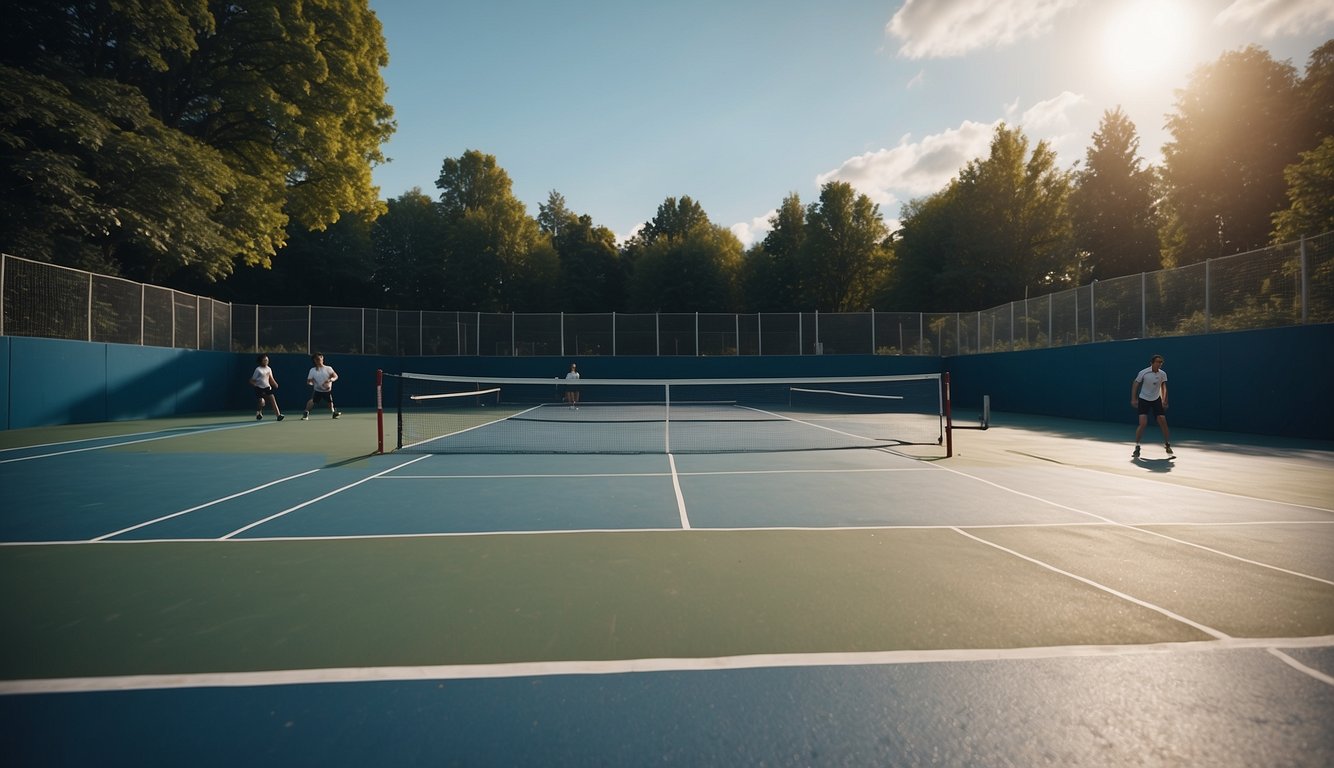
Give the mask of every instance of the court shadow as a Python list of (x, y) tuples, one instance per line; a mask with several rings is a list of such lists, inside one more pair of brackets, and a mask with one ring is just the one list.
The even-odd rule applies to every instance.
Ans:
[(1131, 463), (1152, 472), (1164, 473), (1172, 471), (1174, 467), (1174, 459), (1170, 458), (1164, 458), (1148, 459), (1141, 457), (1132, 457)]

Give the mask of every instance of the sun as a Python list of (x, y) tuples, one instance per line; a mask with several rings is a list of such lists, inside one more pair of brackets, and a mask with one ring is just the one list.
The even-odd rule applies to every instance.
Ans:
[(1190, 59), (1190, 51), (1194, 36), (1193, 21), (1181, 4), (1172, 0), (1131, 0), (1114, 9), (1104, 30), (1102, 50), (1104, 63), (1112, 77), (1123, 85), (1160, 84), (1165, 77), (1172, 81)]

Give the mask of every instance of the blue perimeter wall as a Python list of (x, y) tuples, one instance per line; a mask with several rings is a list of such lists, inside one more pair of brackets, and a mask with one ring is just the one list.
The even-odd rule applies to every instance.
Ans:
[[(558, 377), (575, 361), (584, 376), (594, 378), (718, 378), (842, 376), (950, 372), (955, 414), (975, 419), (984, 395), (991, 396), (992, 410), (1098, 421), (1134, 423), (1135, 415), (1130, 406), (1130, 383), (1152, 354), (1163, 354), (1169, 376), (1169, 422), (1176, 427), (1334, 440), (1334, 411), (1329, 394), (1334, 376), (1334, 323), (1242, 332), (1100, 343), (1078, 346), (942, 358), (919, 356), (616, 357), (407, 357), (330, 355), (327, 360), (341, 375), (334, 394), (340, 408), (373, 409), (375, 370), (505, 377)], [(255, 405), (247, 382), (256, 362), (255, 355), (18, 337), (0, 337), (0, 427), (4, 429), (234, 411), (247, 414)], [(309, 393), (303, 381), (311, 363), (306, 354), (272, 354), (280, 405), (286, 413), (301, 410)]]

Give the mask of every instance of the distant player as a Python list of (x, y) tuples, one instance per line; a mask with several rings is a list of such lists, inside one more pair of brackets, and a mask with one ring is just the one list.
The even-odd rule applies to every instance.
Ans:
[(256, 420), (262, 420), (264, 407), (267, 402), (272, 408), (278, 421), (282, 421), (284, 417), (280, 410), (276, 401), (276, 391), (278, 384), (269, 363), (268, 355), (260, 354), (257, 358), (257, 366), (251, 376), (249, 382), (258, 398)]
[(308, 371), (307, 384), (312, 387), (312, 394), (305, 407), (305, 412), (301, 420), (308, 420), (313, 407), (318, 404), (326, 404), (334, 419), (340, 418), (341, 413), (335, 409), (332, 394), (332, 385), (339, 377), (332, 367), (325, 364), (323, 355), (315, 352), (312, 356), (313, 367)]
[(1149, 414), (1154, 416), (1163, 436), (1166, 453), (1170, 456), (1174, 456), (1170, 441), (1169, 430), (1165, 414), (1168, 404), (1167, 373), (1160, 369), (1165, 359), (1160, 355), (1152, 355), (1150, 362), (1150, 366), (1139, 372), (1132, 383), (1131, 403), (1138, 411), (1138, 425), (1135, 435), (1134, 457), (1139, 457), (1141, 450), (1140, 441), (1148, 422)]
[(575, 364), (571, 364), (569, 371), (565, 377), (566, 383), (564, 387), (565, 400), (571, 409), (576, 409), (578, 405), (580, 397), (580, 392), (578, 382), (580, 375)]

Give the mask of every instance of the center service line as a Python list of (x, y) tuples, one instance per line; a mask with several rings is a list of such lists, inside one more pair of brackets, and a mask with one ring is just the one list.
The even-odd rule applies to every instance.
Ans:
[(670, 465), (672, 481), (678, 508), (682, 529), (687, 530), (691, 529), (679, 480), (679, 477), (675, 463), (673, 454), (669, 453), (667, 455)]

